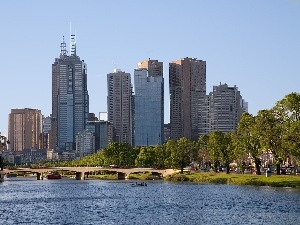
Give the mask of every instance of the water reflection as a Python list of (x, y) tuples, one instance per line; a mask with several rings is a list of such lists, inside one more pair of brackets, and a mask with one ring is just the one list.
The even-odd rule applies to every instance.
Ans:
[(78, 181), (73, 179), (51, 180), (38, 181), (33, 178), (10, 178), (0, 185), (1, 196), (0, 200), (1, 206), (0, 210), (1, 218), (0, 223), (5, 224), (131, 224), (261, 224), (300, 224), (300, 199), (299, 190), (288, 188), (219, 185), (201, 184), (173, 183), (158, 181), (150, 181), (146, 187), (131, 187), (132, 181), (114, 181), (92, 180)]

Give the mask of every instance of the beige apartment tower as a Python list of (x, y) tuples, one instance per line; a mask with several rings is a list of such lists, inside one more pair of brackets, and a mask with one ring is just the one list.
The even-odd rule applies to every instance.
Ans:
[(108, 120), (110, 122), (113, 124), (113, 130), (114, 136), (113, 140), (120, 143), (125, 142), (132, 144), (132, 109), (131, 105), (132, 101), (131, 95), (132, 97), (131, 77), (130, 73), (126, 73), (116, 68), (113, 73), (107, 74), (107, 89), (108, 93), (107, 98)]
[(169, 79), (170, 101), (170, 131), (172, 140), (177, 140), (184, 137), (194, 140), (198, 140), (199, 126), (199, 108), (204, 102), (206, 94), (206, 62), (195, 58), (188, 58), (188, 57), (169, 63)]
[(232, 88), (226, 84), (221, 84), (213, 86), (213, 91), (209, 95), (209, 122), (210, 126), (207, 132), (208, 133), (213, 131), (218, 130), (225, 133), (236, 130), (237, 127), (243, 113), (248, 111), (248, 107), (247, 102), (243, 99), (237, 86), (235, 84)]
[(163, 76), (163, 62), (159, 62), (158, 60), (151, 60), (149, 57), (149, 60), (145, 60), (141, 62), (138, 63), (138, 68), (144, 68), (148, 70), (148, 76), (151, 77)]
[(40, 110), (36, 109), (25, 108), (23, 109), (11, 109), (11, 113), (9, 114), (8, 133), (8, 138), (10, 142), (10, 146), (11, 150), (16, 151), (21, 151), (27, 149), (43, 149), (43, 134), (42, 136), (43, 128), (43, 117)]

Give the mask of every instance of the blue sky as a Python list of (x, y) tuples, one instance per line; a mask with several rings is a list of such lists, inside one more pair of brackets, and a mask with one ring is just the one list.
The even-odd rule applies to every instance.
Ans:
[(214, 84), (226, 83), (230, 86), (236, 85), (249, 105), (249, 112), (255, 115), (259, 110), (271, 108), (279, 100), (291, 92), (299, 92), (300, 54), (300, 0), (226, 0), (193, 0), (181, 1), (177, 0), (127, 1), (121, 0), (99, 1), (57, 1), (9, 0), (11, 1), (0, 1), (0, 24), (1, 32), (0, 39), (1, 87), (0, 132), (7, 134), (8, 115), (12, 108), (36, 108), (41, 110), (43, 115), (48, 116), (51, 112), (51, 66), (55, 58), (59, 57), (61, 40), (64, 34), (69, 49), (70, 22), (72, 22), (72, 30), (76, 31), (77, 53), (88, 65), (88, 89), (90, 97), (90, 112), (97, 114), (107, 110), (106, 99), (107, 94), (106, 77), (116, 67), (132, 74), (138, 62), (150, 58), (164, 62), (165, 92), (165, 123), (169, 122), (168, 71), (168, 63), (185, 57), (198, 58), (207, 62), (207, 93), (211, 92)]

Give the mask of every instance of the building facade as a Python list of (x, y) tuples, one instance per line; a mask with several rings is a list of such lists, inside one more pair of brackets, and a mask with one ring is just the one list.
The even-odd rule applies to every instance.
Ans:
[(164, 143), (169, 142), (167, 141), (171, 140), (170, 133), (170, 123), (166, 124), (164, 124)]
[(108, 121), (99, 121), (98, 129), (99, 131), (99, 146), (96, 150), (96, 151), (100, 151), (104, 149), (105, 148), (107, 148), (109, 143), (113, 142), (113, 125)]
[(52, 65), (52, 107), (51, 130), (51, 143), (50, 147), (59, 151), (70, 151), (75, 150), (75, 138), (77, 134), (85, 129), (88, 120), (89, 110), (89, 97), (87, 87), (87, 65), (76, 53), (76, 48), (75, 35), (71, 35), (71, 41), (70, 56), (67, 53), (65, 40), (61, 44), (61, 50), (60, 57), (55, 59), (55, 61)]
[(99, 121), (88, 121), (87, 129), (93, 132), (93, 134), (95, 138), (95, 152), (98, 152), (102, 150), (107, 147), (109, 143), (113, 142), (113, 124), (108, 121), (101, 120)]
[(39, 149), (43, 148), (43, 117), (40, 110), (36, 109), (25, 108), (23, 109), (11, 109), (11, 113), (9, 114), (8, 133), (8, 139), (10, 142), (10, 149), (14, 151), (21, 151), (27, 149)]
[(210, 104), (210, 100), (209, 95), (204, 95), (200, 97), (198, 103), (198, 136), (202, 135), (207, 134), (211, 131), (210, 118), (209, 119)]
[(113, 124), (114, 132), (114, 141), (119, 143), (126, 142), (132, 145), (132, 108), (131, 103), (132, 96), (131, 77), (130, 73), (126, 73), (121, 71), (122, 70), (115, 69), (113, 73), (107, 74), (107, 89), (108, 93), (107, 98), (108, 120), (110, 122)]
[(50, 141), (51, 125), (51, 116), (50, 116), (43, 118), (43, 149), (49, 149), (50, 145)]
[(19, 155), (20, 159), (20, 162), (18, 163), (25, 164), (36, 164), (42, 161), (44, 161), (48, 159), (47, 156), (47, 150), (43, 149), (28, 149), (21, 151)]
[(212, 131), (218, 130), (225, 133), (236, 130), (238, 124), (241, 118), (242, 114), (248, 110), (248, 106), (246, 102), (242, 98), (240, 92), (236, 86), (230, 87), (226, 84), (221, 84), (221, 82), (218, 86), (213, 86), (213, 91), (209, 95), (209, 120), (210, 128), (208, 131), (208, 133)]
[(135, 146), (149, 146), (162, 145), (164, 142), (164, 88), (163, 67), (163, 63), (156, 60), (149, 60), (151, 59), (138, 63), (138, 69), (135, 69), (134, 74), (135, 110), (134, 111), (134, 136)]
[(170, 102), (170, 120), (171, 128), (170, 126), (171, 138), (173, 140), (177, 140), (184, 137), (194, 140), (198, 140), (199, 126), (199, 109), (201, 102), (199, 99), (204, 99), (206, 94), (206, 62), (195, 58), (188, 58), (188, 57), (169, 63), (169, 80)]
[(76, 157), (82, 158), (82, 157), (95, 153), (95, 137), (93, 132), (87, 129), (85, 129), (77, 134), (76, 137)]

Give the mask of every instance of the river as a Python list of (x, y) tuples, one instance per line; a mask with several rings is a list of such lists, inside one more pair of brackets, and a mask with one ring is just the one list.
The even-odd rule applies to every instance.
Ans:
[(0, 184), (0, 224), (59, 224), (63, 225), (82, 224), (101, 224), (105, 225), (116, 224), (132, 225), (137, 224), (158, 224), (162, 225), (167, 224), (189, 225), (194, 224), (270, 224), (274, 225), (281, 224), (300, 224), (300, 189), (225, 185), (178, 183), (159, 181), (149, 181), (147, 187), (130, 187), (133, 181), (127, 180), (119, 181), (97, 180), (88, 179), (83, 181), (65, 178), (58, 180), (36, 180), (36, 178), (6, 178), (4, 182)]

